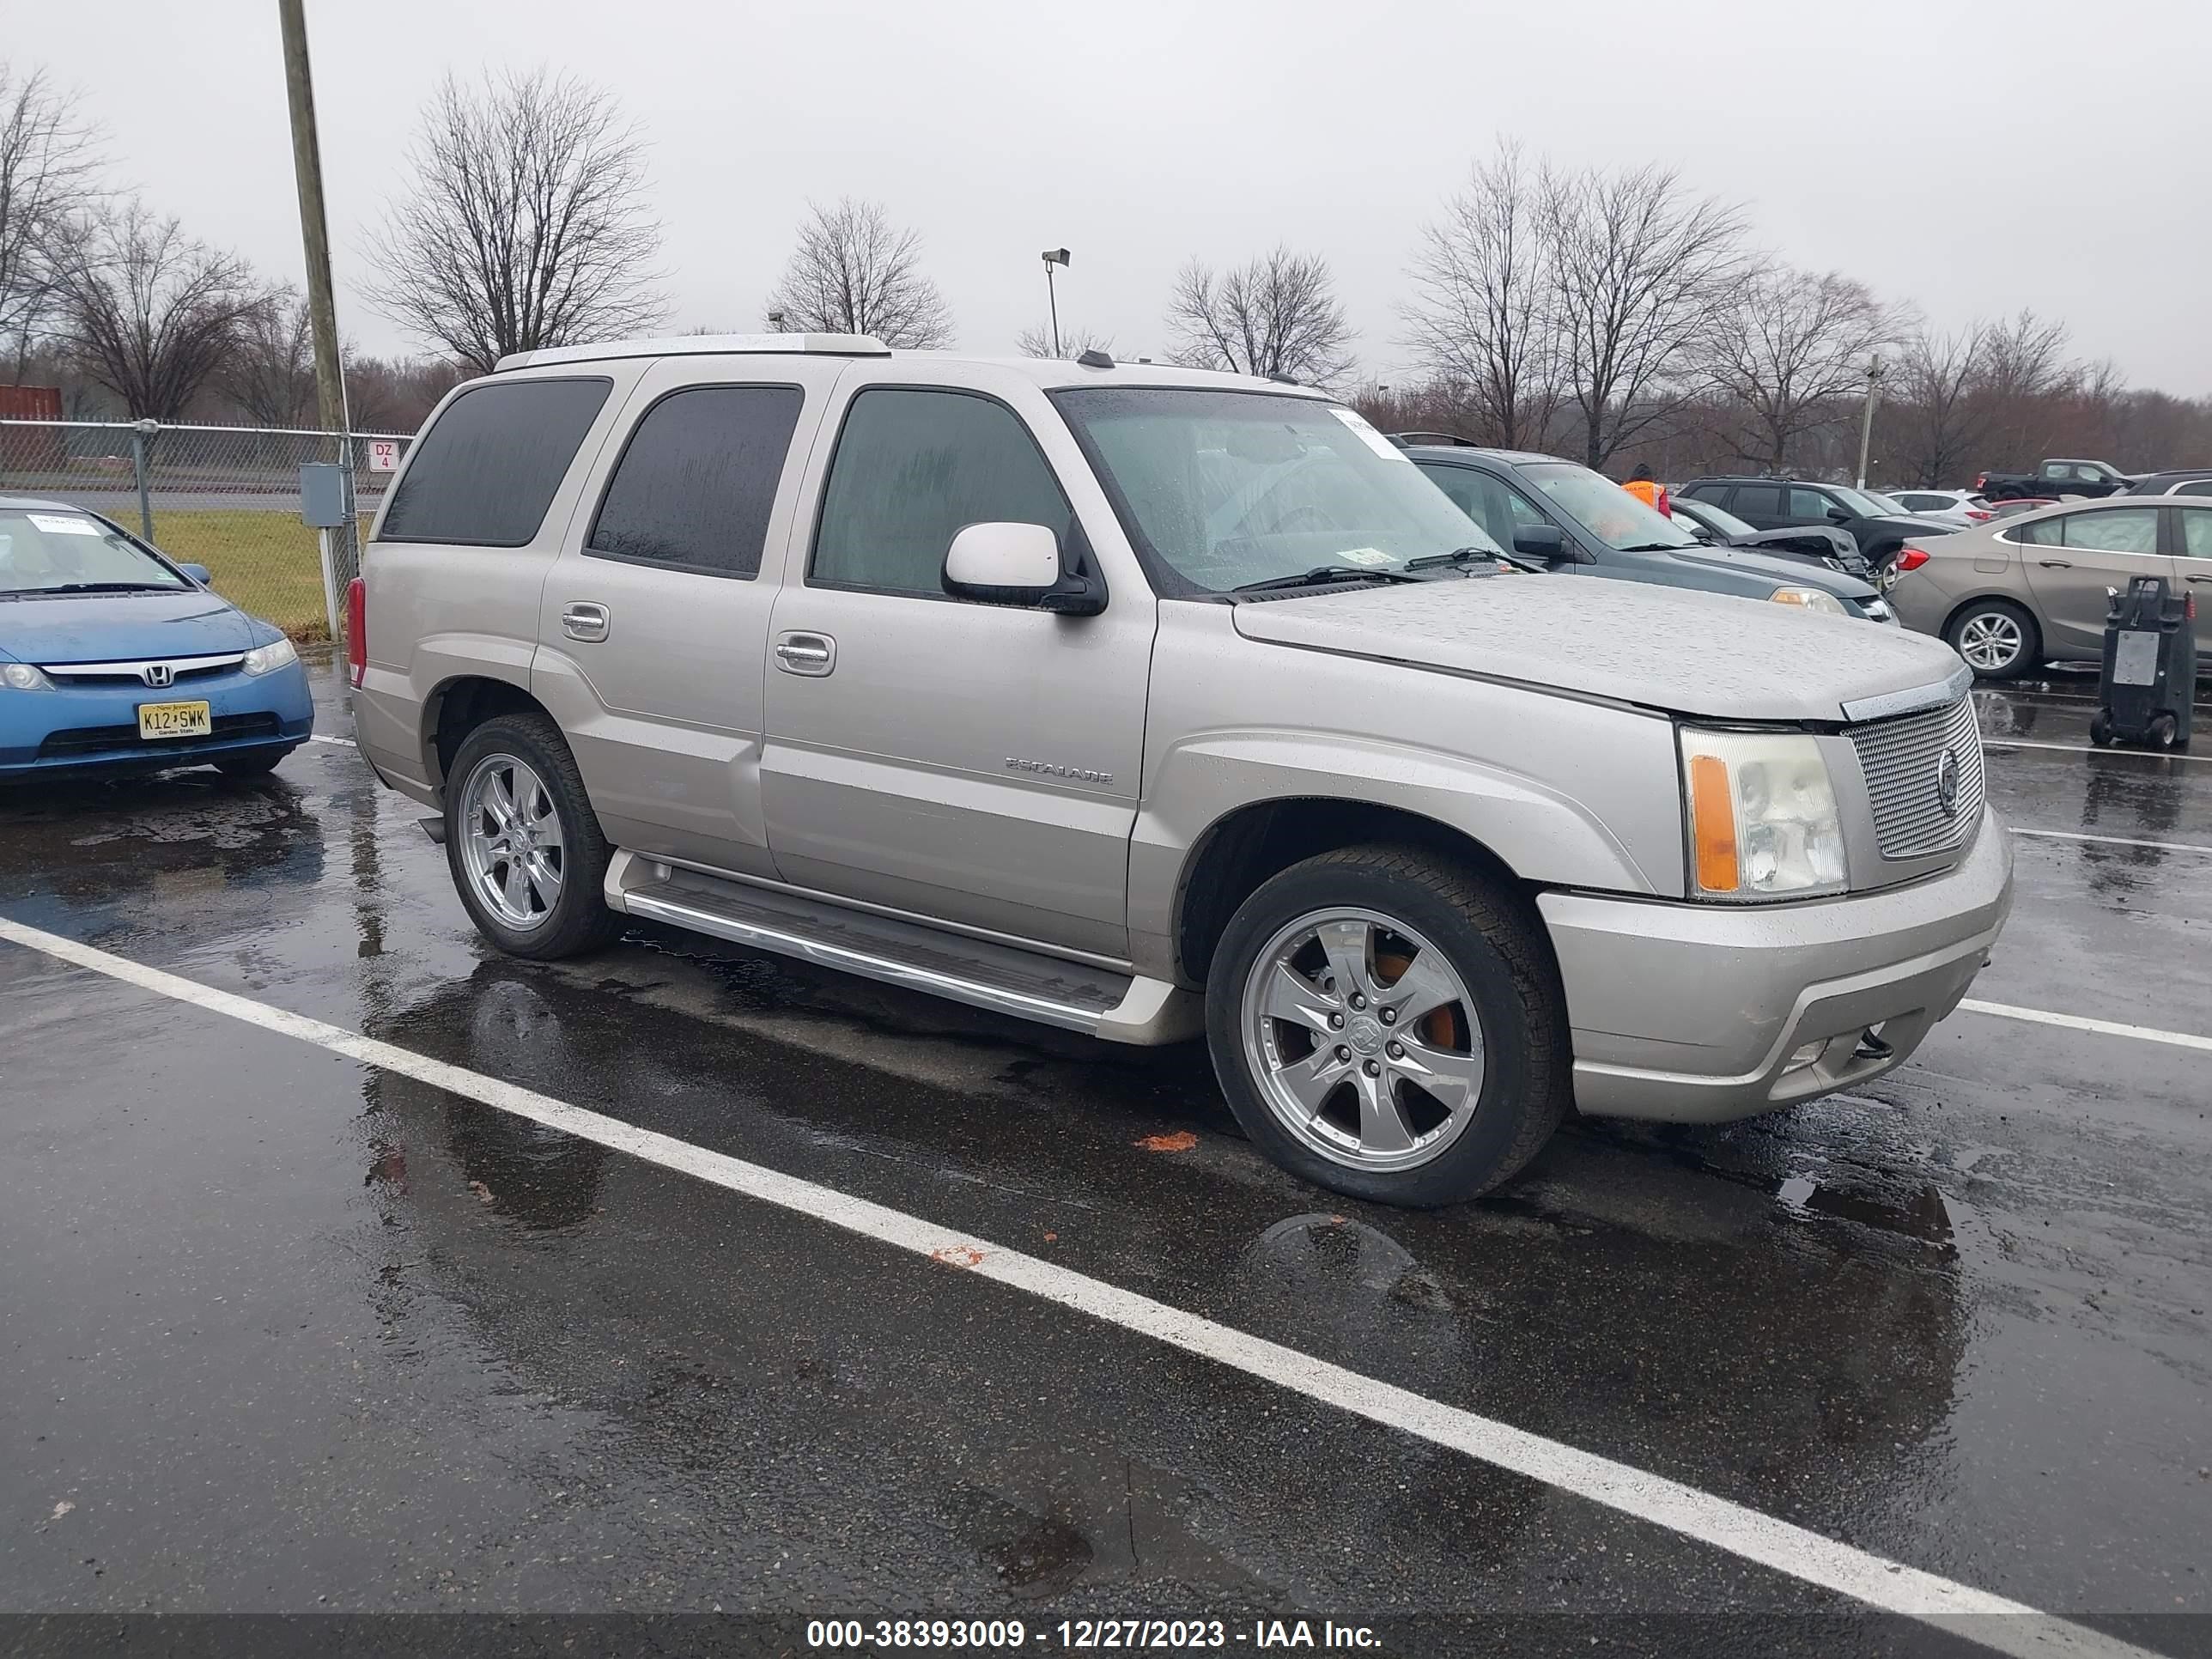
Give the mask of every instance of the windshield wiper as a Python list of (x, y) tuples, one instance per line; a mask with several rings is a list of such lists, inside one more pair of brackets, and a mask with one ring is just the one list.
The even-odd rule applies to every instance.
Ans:
[(67, 583), (31, 591), (50, 593), (72, 593), (136, 592), (162, 592), (180, 591), (176, 584), (127, 581)]
[(1704, 545), (1693, 540), (1685, 544), (1638, 544), (1620, 548), (1614, 550), (1627, 552), (1647, 551), (1683, 552)]
[(1516, 568), (1542, 574), (1547, 568), (1539, 562), (1517, 557), (1501, 550), (1476, 546), (1466, 546), (1442, 554), (1419, 556), (1407, 562), (1404, 568), (1409, 571), (1493, 562), (1508, 563)]
[(1233, 593), (1259, 592), (1350, 581), (1417, 582), (1427, 580), (1399, 568), (1332, 565), (1322, 565), (1301, 573), (1240, 584), (1228, 591)]

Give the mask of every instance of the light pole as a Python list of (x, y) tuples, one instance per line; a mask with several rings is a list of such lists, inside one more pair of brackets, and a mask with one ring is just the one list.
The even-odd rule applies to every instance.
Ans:
[(771, 331), (777, 332), (786, 331), (786, 313), (781, 310), (771, 310), (767, 314)]
[(1870, 358), (1866, 372), (1867, 386), (1863, 416), (1862, 438), (1856, 478), (1856, 487), (1863, 490), (1866, 488), (1870, 448), (1872, 423), (1885, 368), (1884, 361), (1877, 355)]
[(1055, 359), (1060, 355), (1060, 343), (1057, 320), (1056, 299), (1054, 280), (1054, 266), (1066, 267), (1070, 264), (1071, 257), (1069, 249), (1062, 248), (1043, 251), (1042, 256), (1048, 280), (1048, 304), (1050, 309), (1052, 351)]

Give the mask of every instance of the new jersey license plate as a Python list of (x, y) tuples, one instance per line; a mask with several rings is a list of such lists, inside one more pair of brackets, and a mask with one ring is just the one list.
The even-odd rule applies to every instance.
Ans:
[(204, 701), (141, 704), (137, 709), (139, 733), (143, 740), (211, 736), (210, 704)]

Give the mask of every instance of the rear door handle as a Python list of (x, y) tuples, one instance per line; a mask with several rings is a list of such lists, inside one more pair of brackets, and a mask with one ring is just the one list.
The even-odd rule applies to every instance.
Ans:
[(2212, 582), (2212, 575), (2191, 574), (2187, 576), (2186, 580), (2192, 583)]
[(825, 677), (833, 672), (836, 659), (835, 640), (825, 635), (805, 632), (786, 632), (778, 636), (772, 648), (781, 671), (805, 677)]
[(2054, 569), (2069, 569), (2073, 568), (2071, 562), (2051, 559), (2044, 559), (2038, 562), (2041, 568)]
[(571, 639), (586, 642), (599, 642), (607, 639), (610, 629), (609, 612), (605, 605), (587, 601), (568, 604), (562, 612), (561, 623), (563, 632)]

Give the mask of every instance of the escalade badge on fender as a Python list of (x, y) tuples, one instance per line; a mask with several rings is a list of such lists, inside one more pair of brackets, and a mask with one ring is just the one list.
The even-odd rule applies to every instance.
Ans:
[(1941, 755), (1936, 766), (1936, 791), (1938, 805), (1946, 817), (1954, 817), (1959, 810), (1960, 763), (1955, 750), (1947, 748)]
[(1096, 784), (1111, 784), (1113, 774), (1078, 768), (1068, 767), (1048, 762), (1009, 757), (1004, 763), (1007, 769), (1032, 774)]

